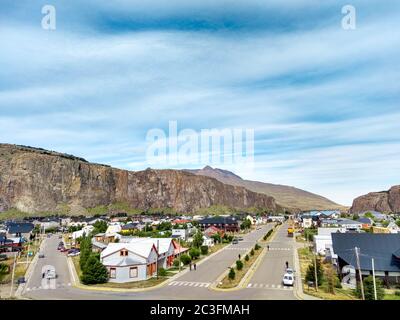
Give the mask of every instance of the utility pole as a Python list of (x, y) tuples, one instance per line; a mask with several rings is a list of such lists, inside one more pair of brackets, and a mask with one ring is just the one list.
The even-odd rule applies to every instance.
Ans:
[(314, 260), (314, 268), (315, 284), (315, 288), (318, 293), (318, 282), (317, 267), (316, 259), (316, 255), (315, 253), (313, 254)]
[(181, 239), (179, 236), (178, 240), (179, 246), (179, 272), (181, 272)]
[(377, 300), (377, 291), (376, 287), (375, 272), (374, 262), (374, 258), (372, 258), (372, 274), (373, 278), (374, 294), (374, 299)]
[(159, 253), (159, 240), (157, 240), (157, 253), (156, 268), (156, 276), (158, 280), (158, 275), (159, 275), (158, 271), (158, 267)]
[(359, 276), (361, 291), (362, 296), (362, 300), (365, 300), (364, 289), (362, 277), (360, 265), (359, 256), (359, 248), (357, 247), (355, 247), (355, 251), (357, 263), (357, 265)]

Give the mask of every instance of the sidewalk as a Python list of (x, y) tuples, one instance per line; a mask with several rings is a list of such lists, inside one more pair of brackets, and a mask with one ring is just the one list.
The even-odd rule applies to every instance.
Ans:
[(294, 243), (293, 247), (294, 253), (294, 260), (295, 270), (298, 270), (296, 278), (296, 284), (294, 289), (294, 293), (296, 297), (300, 300), (322, 300), (322, 299), (309, 295), (308, 295), (303, 292), (302, 277), (300, 269), (300, 263), (298, 253), (298, 249), (304, 247), (304, 245), (296, 242), (296, 238), (294, 234), (293, 240), (294, 238)]

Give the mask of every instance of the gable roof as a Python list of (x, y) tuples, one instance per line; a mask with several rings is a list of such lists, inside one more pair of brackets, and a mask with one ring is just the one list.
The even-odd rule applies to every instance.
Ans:
[(400, 234), (381, 234), (359, 233), (332, 233), (332, 241), (334, 253), (336, 254), (347, 263), (354, 266), (356, 265), (355, 247), (360, 248), (360, 265), (362, 270), (372, 270), (371, 258), (374, 258), (376, 271), (389, 271), (400, 272), (400, 260), (398, 260), (396, 255), (400, 253)]
[(109, 243), (105, 249), (101, 252), (101, 257), (103, 258), (110, 255), (123, 249), (125, 249), (129, 251), (146, 259), (150, 256), (150, 254), (153, 249), (157, 252), (156, 249), (152, 243), (148, 242), (145, 242), (141, 243)]

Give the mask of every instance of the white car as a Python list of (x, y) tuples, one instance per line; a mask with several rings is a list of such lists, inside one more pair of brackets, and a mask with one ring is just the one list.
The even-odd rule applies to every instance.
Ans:
[(80, 255), (80, 252), (78, 251), (73, 251), (75, 252), (71, 252), (67, 254), (67, 256), (72, 257)]
[(282, 281), (284, 286), (293, 286), (294, 284), (294, 276), (293, 274), (285, 273), (283, 277), (283, 280)]

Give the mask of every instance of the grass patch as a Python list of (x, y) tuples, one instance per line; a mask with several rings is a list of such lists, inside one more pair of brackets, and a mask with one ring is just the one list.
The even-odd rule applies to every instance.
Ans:
[[(326, 300), (357, 300), (353, 293), (353, 290), (339, 288), (335, 288), (335, 294), (330, 293), (329, 294), (326, 281), (319, 286), (318, 291), (319, 292), (315, 291), (315, 288), (309, 288), (305, 282), (305, 275), (308, 267), (313, 261), (313, 253), (308, 248), (299, 248), (298, 252), (300, 263), (300, 270), (302, 279), (303, 291), (306, 294), (310, 295)], [(327, 267), (322, 264), (325, 269)]]
[(149, 288), (160, 284), (167, 280), (170, 277), (168, 276), (164, 277), (159, 277), (158, 279), (155, 277), (151, 278), (147, 280), (134, 282), (120, 283), (115, 283), (109, 282), (102, 284), (90, 285), (90, 287), (98, 287), (111, 288), (130, 289)]
[(399, 295), (391, 294), (385, 294), (383, 301), (384, 300), (400, 300), (400, 296)]
[[(217, 285), (218, 288), (227, 289), (236, 287), (240, 282), (252, 266), (258, 257), (259, 257), (263, 250), (261, 247), (260, 249), (256, 250), (254, 250), (254, 254), (252, 257), (249, 253), (244, 254), (241, 260), (242, 260), (243, 264), (243, 269), (241, 270), (237, 270), (236, 265), (236, 263), (233, 265), (236, 273), (235, 279), (231, 280), (227, 274), (223, 279), (220, 284)], [(248, 262), (244, 259), (246, 255), (247, 254), (248, 254), (249, 258)]]

